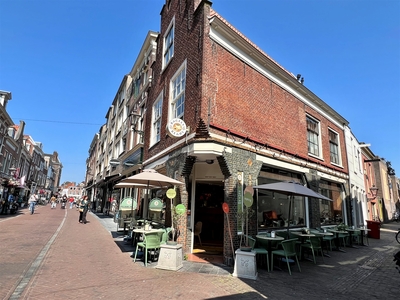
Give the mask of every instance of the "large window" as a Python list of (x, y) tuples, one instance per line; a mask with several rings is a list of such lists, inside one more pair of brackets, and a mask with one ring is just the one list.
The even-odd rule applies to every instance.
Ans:
[(320, 189), (321, 189), (320, 193), (325, 196), (333, 200), (333, 201), (324, 200), (320, 200), (320, 217), (321, 225), (337, 224), (343, 222), (342, 206), (343, 202), (341, 195), (341, 188), (340, 184), (335, 183), (321, 180), (319, 184)]
[(319, 122), (312, 118), (307, 116), (307, 133), (308, 149), (308, 153), (319, 157), (320, 156), (319, 145), (319, 131), (320, 133), (319, 126)]
[[(289, 227), (305, 226), (305, 204), (304, 197), (299, 197), (297, 196), (293, 197), (291, 202), (290, 201), (287, 195), (279, 193), (263, 190), (259, 190), (258, 193), (258, 215), (257, 213), (258, 226), (260, 230), (272, 228), (286, 228), (289, 224)], [(301, 174), (299, 174), (268, 167), (263, 167), (263, 168), (258, 179), (258, 184), (264, 184), (285, 181), (303, 182)], [(289, 206), (291, 203), (290, 214), (289, 213)]]
[(329, 136), (330, 154), (330, 162), (338, 165), (340, 164), (339, 155), (339, 145), (338, 134), (334, 132), (331, 130), (329, 130)]
[(173, 78), (171, 83), (172, 87), (172, 98), (171, 102), (172, 110), (172, 117), (175, 118), (183, 118), (184, 113), (185, 93), (186, 65), (184, 65), (180, 70), (178, 74)]
[(166, 67), (173, 56), (174, 54), (174, 20), (173, 20), (170, 25), (169, 30), (168, 28), (167, 33), (164, 38), (164, 56), (163, 54), (164, 59), (163, 64), (164, 62), (164, 67)]
[(153, 144), (154, 144), (161, 140), (160, 139), (161, 125), (162, 109), (163, 97), (162, 98), (163, 93), (162, 91), (160, 95), (158, 98), (153, 107), (153, 123), (152, 127), (153, 131)]

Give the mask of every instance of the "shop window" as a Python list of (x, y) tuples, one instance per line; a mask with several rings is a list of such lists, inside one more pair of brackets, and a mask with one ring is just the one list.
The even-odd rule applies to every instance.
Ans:
[(320, 213), (320, 219), (321, 225), (325, 225), (338, 224), (343, 222), (343, 218), (342, 207), (343, 201), (341, 195), (341, 187), (339, 184), (325, 181), (320, 181), (319, 187), (321, 188), (320, 193), (325, 196), (333, 200), (334, 201), (321, 200), (319, 205)]
[[(304, 197), (297, 196), (293, 197), (291, 202), (290, 217), (289, 214), (289, 205), (290, 201), (287, 195), (279, 193), (263, 190), (259, 190), (257, 209), (257, 220), (259, 229), (283, 228), (292, 227), (305, 227), (305, 204)], [(258, 180), (258, 185), (284, 181), (303, 182), (302, 177), (300, 174), (278, 169), (268, 167), (264, 167), (260, 173)]]

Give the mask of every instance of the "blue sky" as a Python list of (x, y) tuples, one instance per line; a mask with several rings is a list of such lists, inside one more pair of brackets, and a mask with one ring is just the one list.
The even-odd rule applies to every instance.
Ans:
[[(94, 135), (105, 121), (105, 115), (125, 74), (129, 72), (149, 30), (160, 31), (160, 12), (165, 0), (34, 0), (0, 0), (0, 89), (12, 92), (13, 99), (9, 102), (8, 111), (16, 125), (21, 119), (26, 122), (25, 134), (31, 135), (35, 141), (43, 142), (45, 153), (58, 152), (64, 167), (61, 181), (74, 181), (78, 183), (84, 180), (88, 150)], [(293, 74), (302, 74), (305, 80), (303, 84), (349, 121), (352, 131), (360, 142), (370, 143), (373, 152), (391, 162), (399, 178), (400, 171), (400, 1), (390, 0), (213, 0), (213, 7), (217, 12), (272, 58)]]

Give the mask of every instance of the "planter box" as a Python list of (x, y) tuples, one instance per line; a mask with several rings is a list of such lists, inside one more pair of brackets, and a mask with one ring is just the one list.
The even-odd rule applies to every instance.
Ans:
[(233, 276), (243, 278), (251, 279), (256, 280), (258, 275), (257, 271), (256, 258), (256, 253), (251, 251), (252, 252), (244, 251), (243, 251), (239, 249), (235, 251), (236, 257), (234, 267), (234, 271)]
[(182, 244), (173, 245), (163, 244), (160, 248), (160, 252), (157, 265), (156, 268), (161, 269), (170, 270), (174, 270), (174, 271), (178, 270), (183, 267), (183, 263)]

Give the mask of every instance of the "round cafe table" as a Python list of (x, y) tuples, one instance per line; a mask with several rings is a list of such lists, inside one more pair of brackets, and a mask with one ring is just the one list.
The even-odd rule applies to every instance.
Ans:
[(267, 242), (267, 247), (269, 263), (270, 267), (272, 264), (271, 257), (271, 245), (274, 240), (275, 242), (284, 240), (284, 238), (280, 236), (271, 237), (266, 235), (256, 235), (256, 238), (261, 239)]
[(134, 237), (132, 239), (132, 245), (134, 245), (135, 246), (140, 235), (145, 235), (146, 233), (155, 232), (163, 232), (163, 229), (157, 229), (145, 230), (143, 226), (142, 228), (136, 228), (131, 231), (134, 233)]

